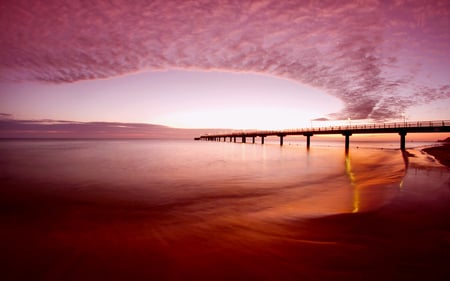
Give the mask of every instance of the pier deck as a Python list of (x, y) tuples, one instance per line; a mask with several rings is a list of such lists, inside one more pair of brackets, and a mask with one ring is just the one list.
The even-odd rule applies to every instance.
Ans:
[(209, 134), (200, 136), (195, 140), (220, 141), (229, 139), (230, 142), (236, 142), (237, 139), (240, 139), (242, 143), (246, 143), (247, 138), (251, 138), (254, 144), (257, 137), (261, 138), (261, 144), (264, 144), (264, 138), (270, 136), (278, 136), (280, 140), (280, 145), (283, 145), (284, 137), (295, 135), (302, 135), (306, 137), (306, 147), (310, 147), (311, 136), (316, 135), (328, 135), (339, 134), (345, 136), (345, 147), (348, 151), (350, 143), (350, 137), (354, 134), (382, 134), (395, 133), (400, 135), (400, 149), (405, 150), (406, 135), (409, 133), (429, 133), (450, 132), (450, 120), (435, 120), (433, 121), (399, 122), (393, 123), (380, 123), (336, 126), (320, 127), (280, 130), (266, 130), (244, 131), (235, 131), (227, 133)]

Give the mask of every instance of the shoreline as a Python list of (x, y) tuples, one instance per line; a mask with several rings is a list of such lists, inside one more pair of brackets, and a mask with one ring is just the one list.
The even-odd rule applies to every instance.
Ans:
[(440, 163), (448, 168), (450, 168), (450, 143), (446, 142), (445, 141), (442, 145), (430, 147), (421, 150), (432, 156)]

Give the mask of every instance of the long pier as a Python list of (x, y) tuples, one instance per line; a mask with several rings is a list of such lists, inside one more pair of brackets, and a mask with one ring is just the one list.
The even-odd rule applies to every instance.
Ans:
[(450, 120), (433, 121), (400, 122), (392, 123), (378, 123), (337, 126), (319, 127), (306, 128), (282, 130), (241, 131), (237, 132), (213, 134), (206, 134), (194, 139), (196, 140), (217, 141), (224, 141), (237, 142), (237, 139), (240, 139), (242, 143), (246, 143), (248, 137), (255, 143), (256, 138), (260, 138), (263, 145), (265, 137), (271, 136), (275, 136), (279, 137), (279, 142), (282, 147), (285, 137), (295, 135), (301, 135), (306, 137), (306, 147), (310, 149), (311, 137), (314, 135), (329, 135), (338, 134), (345, 137), (345, 148), (348, 152), (350, 145), (350, 137), (354, 134), (380, 134), (395, 133), (400, 136), (400, 149), (405, 150), (406, 135), (409, 133), (429, 133), (450, 132)]

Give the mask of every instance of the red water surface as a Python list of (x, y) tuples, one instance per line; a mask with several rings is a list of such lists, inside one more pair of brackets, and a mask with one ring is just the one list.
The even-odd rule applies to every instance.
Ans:
[(161, 164), (167, 157), (159, 157), (154, 164), (147, 164), (156, 157), (141, 156), (143, 151), (151, 151), (152, 146), (134, 147), (135, 153), (127, 151), (112, 159), (110, 155), (124, 145), (113, 144), (106, 155), (96, 145), (94, 149), (84, 150), (80, 143), (66, 144), (22, 145), (11, 154), (11, 146), (5, 146), (0, 164), (0, 268), (1, 280), (346, 280), (447, 280), (450, 276), (450, 191), (448, 170), (429, 165), (427, 158), (416, 151), (416, 157), (406, 156), (397, 151), (352, 151), (348, 156), (341, 153), (313, 151), (306, 155), (304, 150), (230, 146), (237, 151), (214, 155), (219, 146), (214, 146), (209, 155), (196, 165)]
[(448, 189), (424, 199), (412, 196), (365, 213), (350, 213), (307, 219), (297, 219), (275, 222), (241, 217), (225, 213), (202, 216), (190, 211), (190, 202), (185, 202), (181, 205), (146, 206), (137, 202), (129, 202), (116, 199), (74, 198), (33, 191), (27, 186), (2, 187), (0, 200), (2, 208), (0, 219), (2, 228), (0, 233), (2, 280), (382, 280), (446, 280), (450, 275), (450, 220), (448, 215), (450, 210)]

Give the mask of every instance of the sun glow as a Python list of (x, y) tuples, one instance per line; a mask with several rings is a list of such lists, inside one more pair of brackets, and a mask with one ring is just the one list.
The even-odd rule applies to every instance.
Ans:
[(161, 123), (168, 124), (173, 127), (184, 128), (218, 128), (241, 129), (270, 129), (279, 130), (289, 128), (307, 127), (309, 115), (301, 111), (289, 110), (284, 110), (281, 108), (236, 108), (211, 110), (176, 112), (158, 121)]
[[(312, 120), (340, 110), (343, 106), (340, 100), (321, 91), (290, 80), (264, 75), (244, 73), (202, 72), (184, 72), (180, 75), (188, 75), (191, 81), (197, 81), (195, 88), (192, 83), (187, 88), (180, 85), (180, 89), (168, 91), (167, 96), (174, 95), (182, 97), (177, 91), (185, 91), (184, 98), (179, 98), (177, 102), (177, 110), (170, 110), (157, 116), (152, 122), (180, 128), (217, 128), (240, 129), (280, 129), (306, 127), (312, 126)], [(209, 92), (211, 88), (215, 89), (213, 95)], [(195, 97), (195, 103), (190, 102)]]

